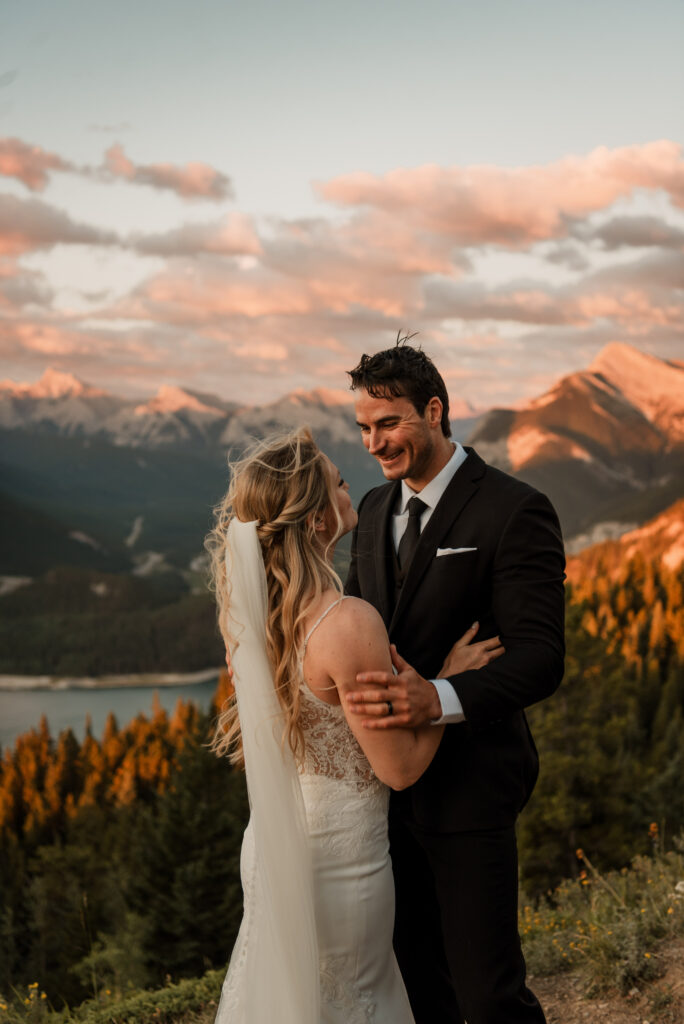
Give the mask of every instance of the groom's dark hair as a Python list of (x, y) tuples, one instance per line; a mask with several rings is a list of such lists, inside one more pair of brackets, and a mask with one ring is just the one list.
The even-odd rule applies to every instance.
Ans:
[(399, 333), (394, 347), (371, 355), (364, 354), (356, 367), (348, 373), (351, 379), (351, 390), (364, 389), (374, 398), (407, 397), (421, 416), (431, 398), (438, 397), (442, 404), (441, 428), (445, 437), (451, 437), (449, 414), (449, 401), (445, 383), (432, 361), (421, 349), (410, 346), (407, 342), (416, 335), (408, 334), (403, 336)]

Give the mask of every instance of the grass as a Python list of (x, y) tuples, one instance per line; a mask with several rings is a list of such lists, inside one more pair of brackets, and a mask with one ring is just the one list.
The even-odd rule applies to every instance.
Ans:
[[(520, 929), (530, 974), (540, 976), (571, 970), (581, 977), (587, 997), (609, 992), (629, 993), (635, 987), (662, 975), (660, 948), (667, 940), (684, 935), (684, 840), (679, 841), (675, 850), (666, 853), (658, 848), (657, 830), (653, 831), (654, 855), (637, 857), (629, 868), (601, 874), (584, 851), (576, 851), (582, 867), (578, 879), (565, 881), (545, 899), (534, 904), (521, 900)], [(193, 1024), (211, 1024), (215, 1015), (225, 970), (209, 971), (200, 978), (183, 980), (154, 991), (138, 990), (121, 997), (104, 991), (101, 1000), (90, 1000), (71, 1010), (54, 1011), (37, 982), (7, 998), (0, 997), (0, 1024)], [(653, 987), (650, 996), (653, 1016), (665, 1010), (673, 998), (670, 991)]]
[[(533, 975), (548, 975), (564, 970), (575, 970), (582, 978), (586, 994), (592, 996), (609, 991), (628, 992), (637, 984), (656, 978), (662, 973), (658, 949), (663, 940), (684, 934), (684, 841), (675, 850), (666, 854), (656, 849), (653, 857), (636, 857), (630, 868), (604, 873), (598, 872), (583, 849), (576, 852), (582, 868), (577, 879), (564, 882), (545, 899), (534, 904), (521, 902), (520, 929), (529, 970)], [(657, 846), (656, 830), (652, 836)]]
[(0, 1023), (5, 1024), (102, 1024), (177, 1024), (180, 1020), (187, 1024), (209, 1024), (215, 1016), (225, 973), (225, 969), (209, 971), (199, 979), (187, 979), (154, 991), (138, 991), (119, 998), (110, 996), (104, 991), (101, 999), (88, 1001), (75, 1008), (56, 1011), (50, 1007), (37, 983), (30, 984), (25, 995), (17, 991), (11, 1001), (0, 999)]

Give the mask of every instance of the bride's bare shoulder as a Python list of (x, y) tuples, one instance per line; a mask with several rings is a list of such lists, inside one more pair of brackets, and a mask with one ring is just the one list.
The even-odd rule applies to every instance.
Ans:
[[(346, 640), (361, 635), (365, 636), (375, 633), (386, 635), (383, 620), (375, 608), (367, 602), (357, 597), (347, 596), (340, 600), (338, 595), (333, 590), (322, 595), (319, 605), (310, 616), (314, 620), (319, 620), (319, 624), (312, 635), (319, 634), (319, 638), (333, 632), (337, 638)], [(320, 617), (320, 611), (325, 613)]]
[(373, 640), (378, 640), (387, 646), (387, 634), (382, 618), (374, 607), (360, 598), (348, 596), (339, 602), (321, 624), (322, 630), (320, 638), (327, 644), (334, 638), (335, 646), (352, 650)]
[(307, 660), (307, 681), (316, 688), (315, 683), (319, 676), (325, 677), (326, 681), (332, 680), (339, 690), (347, 688), (355, 678), (357, 672), (374, 668), (390, 670), (391, 666), (388, 637), (382, 618), (373, 606), (356, 597), (346, 597), (334, 605), (313, 631), (307, 650), (311, 652)]
[(351, 629), (359, 627), (376, 629), (380, 627), (384, 632), (385, 628), (383, 621), (379, 613), (372, 605), (360, 598), (348, 596), (340, 603), (338, 613), (340, 626), (344, 625)]

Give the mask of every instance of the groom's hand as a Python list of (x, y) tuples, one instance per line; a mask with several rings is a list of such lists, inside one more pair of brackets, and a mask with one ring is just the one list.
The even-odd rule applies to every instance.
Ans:
[(370, 729), (414, 728), (426, 725), (442, 716), (442, 710), (437, 691), (432, 683), (418, 674), (397, 652), (395, 645), (391, 645), (392, 661), (399, 674), (395, 675), (388, 672), (378, 671), (359, 673), (355, 678), (359, 688), (348, 693), (346, 699), (351, 713), (364, 716), (363, 726)]

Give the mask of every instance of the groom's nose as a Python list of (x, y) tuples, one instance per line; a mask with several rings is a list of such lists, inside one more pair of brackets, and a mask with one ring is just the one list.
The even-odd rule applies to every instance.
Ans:
[(378, 454), (384, 447), (384, 441), (382, 437), (382, 433), (371, 428), (369, 435), (368, 451), (373, 455)]

